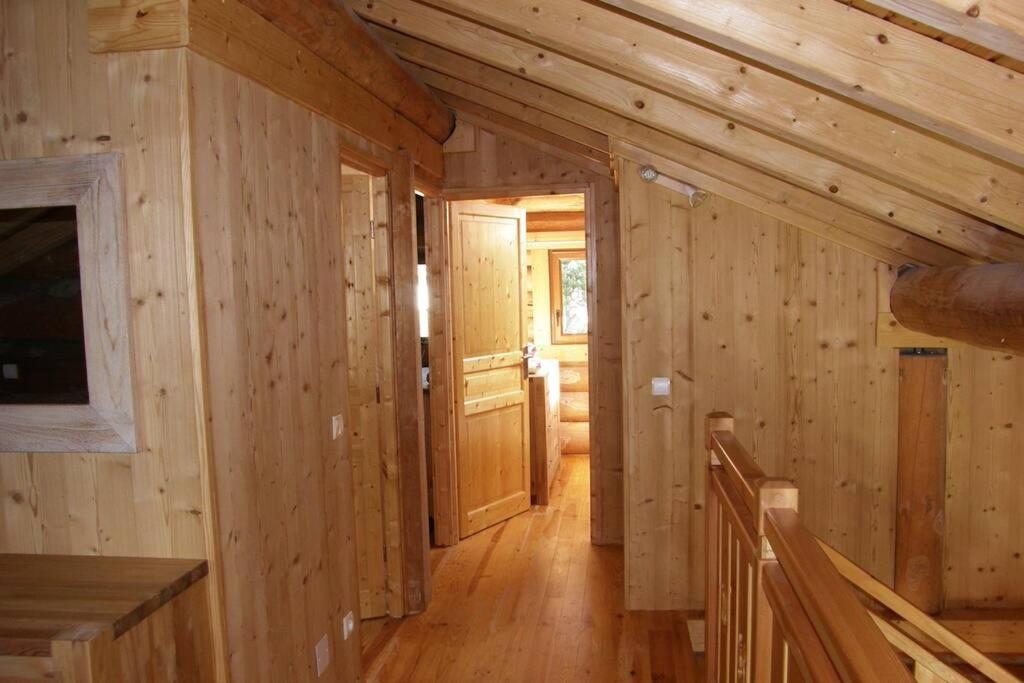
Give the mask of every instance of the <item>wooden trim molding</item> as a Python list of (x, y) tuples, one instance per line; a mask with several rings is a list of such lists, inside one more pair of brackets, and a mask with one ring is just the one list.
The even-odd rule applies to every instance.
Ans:
[(128, 266), (125, 213), (120, 154), (98, 154), (0, 162), (0, 208), (21, 208), (72, 205), (76, 207), (89, 398), (88, 405), (0, 405), (0, 452), (135, 452), (137, 448), (131, 340), (129, 319)]

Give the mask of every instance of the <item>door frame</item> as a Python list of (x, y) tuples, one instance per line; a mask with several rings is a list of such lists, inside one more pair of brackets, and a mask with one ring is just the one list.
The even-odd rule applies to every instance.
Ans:
[[(499, 199), (544, 195), (584, 194), (584, 219), (588, 284), (587, 309), (596, 312), (597, 300), (596, 189), (594, 183), (552, 184), (543, 185), (497, 186), (482, 188), (454, 188), (442, 190), (435, 206), (425, 211), (427, 254), (428, 286), (430, 293), (430, 333), (428, 349), (430, 368), (431, 413), (429, 417), (431, 438), (429, 465), (432, 469), (433, 485), (434, 543), (440, 546), (453, 546), (459, 543), (458, 488), (456, 461), (457, 443), (454, 430), (455, 400), (452, 369), (454, 361), (451, 324), (450, 269), (450, 234), (448, 202)], [(597, 316), (591, 313), (587, 338), (588, 372), (592, 384), (600, 362), (596, 347), (597, 331)], [(595, 477), (591, 476), (591, 503), (599, 506), (602, 490)], [(597, 392), (591, 391), (589, 409), (592, 415), (596, 413)], [(596, 423), (591, 430), (591, 443), (595, 441)]]
[(416, 299), (417, 237), (415, 190), (437, 193), (436, 186), (429, 177), (422, 175), (409, 151), (399, 150), (371, 158), (342, 144), (340, 151), (340, 162), (374, 177), (386, 177), (388, 194), (389, 245), (387, 254), (391, 275), (390, 290), (393, 375), (390, 379), (394, 393), (397, 452), (398, 507), (396, 524), (384, 525), (387, 545), (389, 616), (396, 617), (424, 611), (430, 599), (431, 583), (427, 502), (426, 462), (424, 444), (424, 417), (420, 373), (420, 344), (418, 311)]

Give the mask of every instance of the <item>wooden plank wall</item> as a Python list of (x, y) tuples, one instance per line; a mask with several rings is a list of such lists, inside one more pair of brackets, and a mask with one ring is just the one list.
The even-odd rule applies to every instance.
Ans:
[[(633, 163), (625, 162), (620, 174), (622, 206), (626, 358), (627, 422), (627, 604), (634, 608), (696, 608), (703, 604), (704, 471), (706, 458), (699, 435), (702, 416), (713, 409), (735, 414), (738, 435), (770, 473), (795, 479), (801, 489), (800, 509), (814, 531), (884, 581), (892, 581), (894, 550), (898, 352), (875, 347), (876, 261), (714, 195), (698, 210), (685, 210), (679, 195), (657, 185), (643, 184)], [(674, 385), (672, 401), (651, 397), (650, 377), (670, 376)]]
[(315, 680), (313, 647), (326, 634), (333, 661), (320, 680), (353, 681), (359, 670), (359, 636), (342, 641), (342, 618), (349, 610), (358, 614), (358, 588), (355, 562), (351, 471), (346, 433), (332, 441), (331, 416), (347, 414), (345, 308), (339, 132), (335, 124), (198, 55), (190, 54), (193, 189), (208, 355), (208, 409), (225, 589), (224, 595), (230, 672), (234, 680)]
[(946, 607), (1024, 607), (1024, 585), (1020, 580), (1024, 565), (1024, 457), (1024, 358), (971, 347), (963, 346), (949, 349), (947, 462), (946, 471), (946, 533), (944, 543), (944, 587)]
[(193, 264), (191, 221), (187, 199), (188, 165), (181, 126), (186, 117), (186, 54), (178, 49), (103, 55), (89, 55), (85, 3), (74, 0), (0, 2), (0, 108), (4, 124), (0, 145), (0, 158), (9, 159), (105, 152), (122, 152), (130, 259), (131, 328), (135, 343), (135, 376), (138, 388), (139, 454), (120, 455), (93, 454), (0, 454), (0, 552), (130, 555), (198, 558), (207, 557), (204, 528), (208, 511), (204, 504), (201, 458), (203, 451), (198, 415), (197, 366), (192, 344), (195, 331), (194, 292), (190, 287)]
[(598, 356), (590, 358), (592, 394), (598, 399), (591, 405), (591, 419), (597, 427), (591, 434), (591, 467), (592, 479), (591, 538), (596, 543), (621, 543), (623, 538), (622, 457), (622, 393), (618, 213), (617, 191), (611, 181), (546, 153), (524, 142), (474, 126), (477, 131), (472, 151), (445, 152), (446, 188), (469, 189), (520, 187), (533, 188), (555, 185), (590, 185), (594, 188), (592, 204), (588, 208), (596, 218), (596, 231), (587, 236), (596, 257), (588, 266), (593, 290), (598, 304), (591, 325)]

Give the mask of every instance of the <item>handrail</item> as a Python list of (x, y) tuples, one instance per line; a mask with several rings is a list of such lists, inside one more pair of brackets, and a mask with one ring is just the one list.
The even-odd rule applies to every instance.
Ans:
[(774, 616), (784, 634), (787, 647), (796, 650), (796, 660), (806, 680), (818, 683), (828, 683), (841, 680), (799, 599), (778, 563), (771, 563), (764, 568), (764, 590)]
[(803, 525), (795, 511), (783, 509), (768, 509), (767, 514), (767, 537), (782, 567), (843, 680), (876, 681), (897, 681), (907, 673), (879, 629), (873, 624), (867, 612), (824, 553), (809, 530)]
[(908, 671), (848, 585), (803, 524), (797, 512), (798, 490), (790, 481), (768, 478), (733, 433), (734, 419), (724, 412), (707, 415), (705, 437), (709, 458), (707, 482), (707, 576), (706, 644), (708, 681), (764, 681), (787, 680), (787, 673), (795, 664), (808, 680), (837, 680), (860, 683), (912, 681)]
[[(844, 578), (855, 587), (901, 617), (920, 631), (979, 672), (998, 683), (1017, 683), (1019, 679), (969, 643), (926, 614), (837, 551), (823, 542), (819, 541), (824, 552)], [(956, 680), (949, 677), (925, 663), (924, 665), (944, 680)], [(895, 643), (894, 644), (914, 659), (921, 660)], [(898, 632), (915, 643), (908, 635)]]

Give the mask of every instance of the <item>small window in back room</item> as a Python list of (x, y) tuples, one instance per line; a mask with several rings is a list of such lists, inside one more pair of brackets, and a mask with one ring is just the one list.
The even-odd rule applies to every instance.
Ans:
[(74, 206), (0, 209), (0, 404), (89, 404), (87, 377), (76, 210)]
[(552, 343), (585, 343), (588, 330), (587, 289), (587, 268), (585, 252), (581, 250), (571, 251), (550, 251), (552, 330)]

